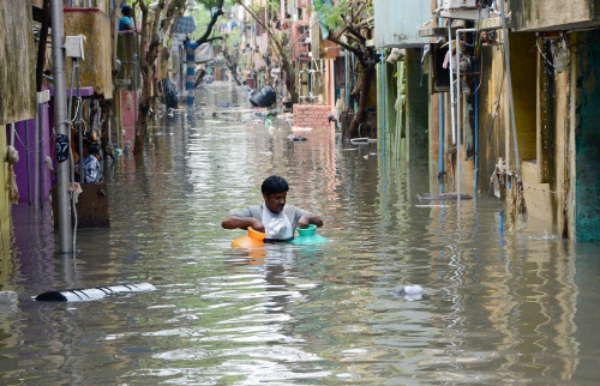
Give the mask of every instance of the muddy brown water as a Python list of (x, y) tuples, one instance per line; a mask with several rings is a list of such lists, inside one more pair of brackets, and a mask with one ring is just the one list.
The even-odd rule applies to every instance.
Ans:
[[(598, 247), (594, 244), (576, 244), (558, 238), (553, 230), (531, 224), (528, 230), (514, 234), (506, 227), (500, 240), (498, 213), (502, 204), (489, 196), (463, 203), (459, 225), (455, 204), (419, 203), (416, 193), (437, 191), (427, 167), (386, 160), (385, 166), (374, 145), (356, 147), (340, 142), (333, 132), (303, 132), (306, 142), (289, 142), (290, 127), (278, 119), (269, 131), (258, 117), (242, 114), (212, 116), (213, 111), (199, 105), (194, 111), (165, 118), (154, 125), (145, 156), (137, 160), (126, 154), (105, 171), (110, 190), (111, 229), (79, 231), (77, 241), (81, 252), (75, 259), (55, 254), (55, 242), (47, 206), (37, 216), (23, 203), (14, 209), (14, 238), (1, 261), (0, 288), (18, 291), (20, 301), (15, 307), (0, 309), (0, 384), (348, 385), (382, 385), (460, 383), (493, 384), (595, 384), (600, 374), (600, 337), (597, 320), (600, 315)], [(270, 246), (263, 251), (232, 250), (230, 243), (244, 232), (221, 230), (220, 223), (230, 210), (260, 203), (260, 182), (271, 173), (286, 176), (291, 186), (288, 202), (322, 215), (326, 225), (318, 233), (332, 241), (320, 247)], [(30, 297), (50, 289), (81, 288), (148, 281), (158, 287), (156, 292), (122, 294), (95, 301), (72, 303), (35, 303)], [(243, 94), (222, 82), (200, 91), (199, 99), (210, 106), (243, 100)], [(424, 287), (422, 300), (410, 301), (391, 293), (411, 283)]]

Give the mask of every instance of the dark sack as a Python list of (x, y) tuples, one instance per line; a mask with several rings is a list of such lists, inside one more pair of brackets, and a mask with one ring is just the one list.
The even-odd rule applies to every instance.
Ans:
[(167, 108), (171, 108), (176, 109), (178, 106), (178, 94), (173, 83), (170, 79), (171, 78), (166, 78), (164, 81), (163, 87), (165, 95), (165, 101)]

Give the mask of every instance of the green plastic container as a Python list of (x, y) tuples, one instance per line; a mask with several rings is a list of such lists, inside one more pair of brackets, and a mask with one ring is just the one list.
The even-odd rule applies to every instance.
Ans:
[(294, 245), (303, 245), (301, 246), (316, 245), (326, 243), (329, 241), (323, 237), (316, 234), (316, 229), (317, 229), (316, 225), (310, 224), (307, 228), (303, 229), (298, 228), (299, 236), (289, 242)]

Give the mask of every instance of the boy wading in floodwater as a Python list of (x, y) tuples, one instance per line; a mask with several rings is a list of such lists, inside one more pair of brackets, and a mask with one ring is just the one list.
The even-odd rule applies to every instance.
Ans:
[(222, 223), (223, 229), (247, 229), (249, 226), (256, 230), (268, 234), (264, 242), (270, 242), (289, 241), (293, 239), (296, 227), (303, 229), (307, 227), (310, 223), (320, 227), (323, 225), (322, 219), (318, 216), (291, 205), (286, 205), (287, 193), (289, 189), (289, 185), (285, 179), (279, 176), (270, 176), (263, 183), (261, 189), (265, 202), (261, 205), (247, 207), (244, 209), (232, 212)]

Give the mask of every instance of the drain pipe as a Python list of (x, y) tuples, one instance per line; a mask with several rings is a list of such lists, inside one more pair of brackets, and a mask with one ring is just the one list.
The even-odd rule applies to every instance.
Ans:
[(444, 167), (444, 107), (443, 94), (439, 92), (439, 146), (438, 169), (438, 179), (441, 183), (443, 181)]
[(345, 94), (346, 110), (348, 113), (349, 109), (349, 89), (348, 85), (349, 79), (348, 80), (349, 68), (349, 54), (350, 54), (348, 50), (346, 50), (345, 53)]
[(456, 146), (456, 126), (455, 107), (454, 84), (454, 67), (452, 49), (452, 32), (451, 27), (449, 22), (448, 29), (449, 48), (450, 56), (449, 64), (450, 70), (450, 86), (451, 108), (451, 113), (452, 135), (452, 144)]
[(456, 32), (456, 48), (457, 83), (456, 90), (457, 88), (456, 103), (456, 133), (457, 141), (456, 139), (457, 163), (456, 173), (457, 189), (457, 201), (458, 207), (460, 210), (461, 198), (461, 182), (462, 166), (461, 143), (462, 139), (461, 130), (462, 130), (461, 123), (461, 82), (460, 59), (461, 55), (460, 40), (460, 34), (474, 32), (477, 30), (473, 29), (458, 29)]
[[(440, 92), (438, 95), (439, 99), (439, 146), (438, 169), (438, 179), (440, 183), (440, 193), (444, 192), (443, 191), (443, 186), (444, 164), (444, 102), (443, 93)], [(443, 24), (443, 19), (438, 17), (438, 27), (441, 27)], [(441, 6), (442, 0), (437, 0), (437, 8), (439, 9)], [(440, 38), (438, 39), (441, 41), (444, 39)]]
[(382, 80), (382, 138), (382, 143), (383, 151), (382, 149), (383, 162), (385, 163), (386, 131), (386, 112), (385, 108), (386, 100), (386, 89), (385, 85), (386, 81), (385, 76), (385, 57), (384, 50), (382, 47), (381, 52), (381, 58)]
[[(68, 135), (66, 103), (66, 79), (65, 60), (63, 4), (62, 0), (51, 0), (52, 49), (55, 99), (54, 112), (56, 128), (56, 134), (66, 136)], [(72, 253), (71, 214), (70, 210), (69, 187), (69, 166), (67, 162), (61, 162), (57, 164), (58, 180), (58, 198), (59, 220), (60, 249), (62, 253)]]
[[(475, 149), (475, 156), (474, 179), (474, 197), (477, 197), (478, 191), (479, 160), (479, 86), (479, 77), (477, 74), (475, 77), (475, 102), (474, 111), (475, 117), (475, 131), (474, 135)], [(475, 72), (479, 72), (479, 64), (476, 60), (474, 68)]]

